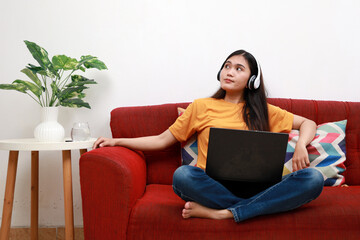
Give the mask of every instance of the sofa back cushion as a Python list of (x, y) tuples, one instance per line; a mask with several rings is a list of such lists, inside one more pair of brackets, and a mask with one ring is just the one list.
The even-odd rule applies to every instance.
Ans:
[[(346, 152), (347, 158), (345, 162), (346, 170), (343, 174), (348, 185), (360, 185), (360, 102), (321, 101), (317, 100), (272, 99), (267, 99), (271, 104), (276, 105), (295, 114), (300, 115), (315, 121), (318, 124), (338, 121), (348, 119), (346, 130)], [(164, 131), (175, 121), (178, 115), (177, 107), (186, 108), (189, 103), (181, 103), (177, 104), (168, 104), (152, 106), (134, 107), (123, 107), (115, 109), (111, 112), (111, 121), (110, 123), (113, 137), (135, 137), (157, 135)], [(172, 175), (176, 168), (181, 165), (180, 148), (180, 144), (176, 144), (168, 149), (162, 151), (150, 152), (145, 152), (147, 168), (147, 183), (172, 184)]]

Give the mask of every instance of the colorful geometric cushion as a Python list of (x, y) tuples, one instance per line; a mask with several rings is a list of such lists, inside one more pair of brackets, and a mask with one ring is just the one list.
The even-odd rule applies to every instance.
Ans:
[[(189, 165), (196, 166), (198, 154), (197, 139), (197, 134), (195, 134), (191, 137), (185, 142), (181, 143), (181, 155), (182, 165)], [(178, 114), (180, 117), (185, 110), (186, 109), (181, 108), (178, 108)]]
[[(345, 132), (347, 120), (342, 120), (344, 121), (332, 122), (318, 125), (315, 137), (311, 143), (307, 147), (308, 152), (309, 154), (310, 166), (318, 170), (323, 174), (325, 186), (337, 186), (341, 185), (345, 182), (345, 178), (341, 175), (346, 169), (344, 162), (346, 159), (345, 136)], [(283, 175), (288, 174), (292, 172), (292, 159), (295, 147), (299, 137), (299, 130), (292, 130), (289, 135), (289, 139), (288, 143)]]
[(197, 134), (194, 134), (189, 140), (183, 143), (182, 144), (181, 155), (182, 161), (182, 165), (189, 165), (196, 166), (198, 154), (197, 138)]

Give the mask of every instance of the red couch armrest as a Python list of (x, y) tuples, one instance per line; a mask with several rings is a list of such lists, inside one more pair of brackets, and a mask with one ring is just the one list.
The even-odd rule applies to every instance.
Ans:
[(82, 197), (84, 230), (85, 239), (125, 239), (128, 221), (131, 210), (137, 199), (144, 194), (146, 182), (146, 166), (143, 154), (121, 147), (106, 147), (93, 150), (82, 155), (80, 159), (80, 180)]

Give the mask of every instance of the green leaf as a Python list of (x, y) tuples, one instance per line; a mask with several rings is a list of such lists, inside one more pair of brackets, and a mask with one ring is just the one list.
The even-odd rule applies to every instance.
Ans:
[(89, 69), (90, 68), (95, 68), (99, 70), (102, 70), (107, 69), (106, 65), (101, 61), (96, 58), (98, 57), (94, 57), (90, 55), (86, 55), (88, 56), (81, 56), (81, 61), (78, 63), (84, 64), (85, 67)]
[(97, 59), (96, 59), (89, 61), (85, 63), (84, 64), (85, 67), (89, 69), (90, 68), (95, 68), (99, 70), (102, 70), (107, 69), (106, 65), (101, 61)]
[(52, 58), (52, 62), (55, 69), (56, 70), (60, 69), (67, 70), (74, 70), (78, 69), (77, 67), (79, 62), (74, 58), (71, 58), (64, 55), (57, 55)]
[(86, 56), (81, 56), (80, 59), (81, 59), (80, 63), (82, 63), (98, 58), (90, 55), (84, 55)]
[(24, 41), (27, 46), (27, 47), (34, 58), (40, 65), (42, 68), (47, 70), (47, 72), (48, 76), (52, 77), (53, 76), (57, 76), (58, 78), (58, 74), (57, 72), (54, 68), (50, 60), (49, 60), (47, 51), (33, 42), (27, 41), (26, 40)]
[(45, 77), (55, 78), (54, 77), (56, 76), (47, 69), (43, 69), (45, 68), (35, 66), (31, 64), (28, 64), (28, 66), (26, 68), (31, 70), (34, 74), (39, 74)]
[(35, 74), (29, 69), (27, 68), (23, 68), (25, 69), (21, 70), (21, 72), (27, 75), (35, 84), (41, 88), (43, 87), (41, 82), (39, 78), (38, 78), (36, 74)]
[(82, 65), (88, 61), (93, 60), (91, 59), (95, 59), (97, 58), (90, 55), (85, 55), (87, 56), (82, 56), (81, 55), (80, 60), (78, 64), (78, 69), (80, 69), (84, 72), (85, 72), (85, 68)]
[(52, 91), (55, 96), (57, 96), (60, 91), (58, 87), (59, 86), (57, 86), (55, 81), (51, 81), (53, 82), (50, 84)]
[(63, 99), (68, 99), (76, 97), (85, 89), (87, 89), (88, 88), (84, 86), (81, 86), (77, 87), (71, 87), (67, 88), (59, 93), (58, 97), (60, 101), (65, 100)]
[(14, 90), (24, 93), (26, 93), (27, 88), (25, 86), (16, 84), (0, 84), (0, 89), (7, 90)]
[(40, 97), (42, 93), (42, 88), (30, 82), (21, 80), (16, 80), (12, 83), (14, 84), (21, 85), (25, 86), (27, 90), (29, 90), (34, 93), (37, 97)]
[(16, 89), (15, 85), (11, 84), (0, 84), (0, 89), (7, 90), (16, 90)]
[[(59, 86), (57, 86), (55, 81), (52, 81), (50, 85), (52, 90), (52, 95), (51, 100), (49, 104), (49, 106), (53, 106), (53, 105), (57, 98), (58, 100), (59, 98), (60, 91), (58, 87)], [(53, 97), (54, 96), (56, 97)]]
[(36, 74), (40, 71), (45, 70), (41, 67), (30, 64), (27, 65), (29, 66), (25, 67), (30, 70), (35, 74)]
[(79, 97), (81, 99), (86, 97), (86, 94), (84, 93), (79, 93), (78, 95), (78, 99)]
[(65, 99), (60, 101), (60, 105), (66, 107), (76, 107), (80, 108), (81, 107), (85, 107), (91, 109), (90, 105), (86, 102), (85, 103), (82, 99), (76, 98), (72, 98), (74, 99)]
[(97, 82), (91, 79), (86, 78), (80, 75), (72, 75), (71, 78), (72, 82), (71, 83), (67, 85), (67, 87), (80, 86), (84, 86), (86, 84), (97, 84)]

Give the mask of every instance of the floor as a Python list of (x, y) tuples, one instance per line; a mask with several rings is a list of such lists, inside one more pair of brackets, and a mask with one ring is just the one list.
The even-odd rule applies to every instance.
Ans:
[[(38, 240), (64, 240), (65, 238), (65, 231), (64, 227), (60, 227), (56, 228), (39, 228), (38, 233)], [(30, 228), (11, 228), (10, 233), (10, 240), (25, 240), (30, 239)], [(83, 240), (84, 238), (83, 228), (76, 228), (76, 226), (74, 230), (75, 234), (75, 239), (78, 240)]]

